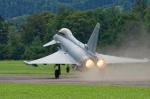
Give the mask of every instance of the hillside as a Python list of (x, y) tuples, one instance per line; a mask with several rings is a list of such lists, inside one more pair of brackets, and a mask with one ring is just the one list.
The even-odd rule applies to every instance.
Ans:
[(123, 6), (126, 10), (126, 8), (129, 9), (132, 7), (133, 3), (134, 0), (102, 0), (0, 0), (0, 15), (7, 18), (17, 17), (18, 16), (27, 15), (38, 12), (45, 11), (57, 12), (58, 10), (61, 6), (66, 6), (75, 9), (83, 10), (86, 9), (92, 9), (98, 7), (110, 6), (114, 5), (118, 5)]

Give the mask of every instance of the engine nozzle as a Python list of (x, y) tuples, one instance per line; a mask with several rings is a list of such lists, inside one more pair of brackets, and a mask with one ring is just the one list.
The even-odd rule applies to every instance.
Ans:
[(97, 67), (100, 68), (100, 69), (105, 67), (105, 61), (102, 59), (101, 59), (97, 61)]
[(93, 68), (95, 65), (94, 61), (92, 59), (88, 59), (87, 61), (86, 59), (85, 66), (88, 68)]

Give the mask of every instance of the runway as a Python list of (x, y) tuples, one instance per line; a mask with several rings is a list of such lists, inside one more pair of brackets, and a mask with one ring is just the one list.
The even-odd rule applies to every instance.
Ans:
[(61, 84), (80, 84), (97, 85), (124, 85), (131, 86), (129, 85), (138, 86), (150, 86), (150, 64), (138, 65), (140, 64), (129, 65), (125, 64), (127, 65), (118, 65), (108, 66), (105, 70), (101, 71), (97, 70), (92, 70), (82, 73), (78, 73), (74, 75), (70, 75), (70, 74), (64, 76), (62, 73), (62, 77), (61, 75), (60, 79), (54, 79), (54, 75), (48, 75), (50, 74), (42, 75), (22, 74), (0, 74), (0, 83), (36, 83)]
[(56, 79), (46, 76), (40, 76), (42, 77), (27, 75), (7, 75), (9, 74), (5, 75), (4, 74), (2, 75), (1, 73), (0, 78), (0, 83), (36, 83), (34, 84), (38, 83), (53, 84), (81, 84), (96, 85), (126, 85), (130, 86), (128, 85), (141, 86), (150, 86), (150, 80), (128, 80), (130, 81), (124, 80), (98, 80), (96, 81), (97, 80), (93, 81), (89, 80), (84, 80), (80, 78), (76, 77), (65, 77), (67, 78), (61, 77), (60, 79)]

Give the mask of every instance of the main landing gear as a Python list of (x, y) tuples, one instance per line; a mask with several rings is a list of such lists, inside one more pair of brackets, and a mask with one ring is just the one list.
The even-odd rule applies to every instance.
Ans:
[(66, 73), (69, 73), (70, 72), (70, 68), (67, 64), (66, 71)]
[[(55, 79), (59, 79), (61, 74), (61, 65), (60, 64), (56, 64), (54, 67), (54, 71)], [(69, 73), (70, 72), (70, 68), (67, 64), (66, 71), (66, 73)]]
[(55, 69), (55, 73), (54, 73), (55, 75), (55, 79), (59, 79), (59, 78), (61, 74), (61, 69), (60, 64), (56, 64), (54, 68)]

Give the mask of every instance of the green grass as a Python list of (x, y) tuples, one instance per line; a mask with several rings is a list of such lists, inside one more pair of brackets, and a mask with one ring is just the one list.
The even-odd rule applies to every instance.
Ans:
[[(0, 83), (0, 99), (150, 99), (150, 87), (131, 87), (123, 86), (125, 87), (119, 86), (107, 86), (91, 85), (87, 85), (67, 84), (43, 84), (37, 83), (33, 84), (19, 83)], [(40, 66), (36, 68), (29, 65), (26, 65), (22, 62), (24, 61), (0, 61), (0, 74), (40, 74), (38, 75), (45, 74), (49, 74), (53, 73), (53, 66), (51, 65), (40, 65)], [(63, 72), (65, 75), (64, 70), (66, 68), (62, 68)]]
[[(24, 61), (0, 61), (0, 74), (53, 74), (54, 70), (54, 65), (39, 65), (38, 67), (34, 67), (31, 65), (27, 65), (22, 62)], [(65, 67), (67, 66), (62, 66), (62, 72), (65, 76), (66, 75), (65, 71)]]
[(130, 87), (112, 86), (102, 86), (84, 85), (76, 85), (58, 84), (0, 84), (0, 99), (150, 99), (150, 88), (148, 88), (142, 87), (144, 88), (136, 87)]

